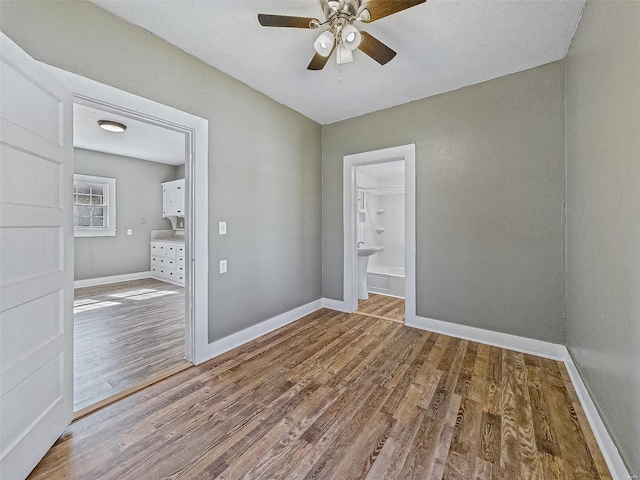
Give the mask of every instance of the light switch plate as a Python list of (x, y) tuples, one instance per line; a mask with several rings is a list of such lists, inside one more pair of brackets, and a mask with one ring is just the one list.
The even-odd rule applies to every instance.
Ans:
[(222, 235), (226, 234), (227, 232), (227, 227), (226, 222), (219, 222), (219, 234)]
[(227, 260), (221, 260), (219, 270), (221, 274), (227, 273)]
[(130, 236), (132, 235), (132, 229), (127, 229), (127, 235)]

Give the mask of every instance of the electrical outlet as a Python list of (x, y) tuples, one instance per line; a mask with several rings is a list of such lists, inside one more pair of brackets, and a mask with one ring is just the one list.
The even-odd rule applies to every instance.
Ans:
[(226, 234), (227, 232), (227, 227), (226, 222), (219, 222), (219, 234), (222, 235)]
[(222, 274), (227, 273), (227, 260), (222, 260), (220, 261), (219, 272)]

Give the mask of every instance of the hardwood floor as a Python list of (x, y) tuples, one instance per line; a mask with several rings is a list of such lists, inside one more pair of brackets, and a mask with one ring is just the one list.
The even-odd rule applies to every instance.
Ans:
[(184, 362), (184, 319), (185, 311), (184, 288), (154, 279), (140, 280), (75, 289), (74, 327), (74, 410), (78, 411), (105, 398), (134, 386), (166, 369)]
[(405, 300), (402, 298), (398, 298), (385, 295), (375, 294), (369, 293), (369, 299), (365, 300), (358, 300), (358, 309), (357, 313), (370, 316), (388, 319), (400, 323), (404, 323), (405, 315)]
[(375, 318), (323, 309), (199, 366), (191, 368), (73, 423), (31, 474), (31, 479), (212, 479), (260, 478), (265, 479), (507, 479), (534, 478), (611, 479), (562, 363), (410, 328)]

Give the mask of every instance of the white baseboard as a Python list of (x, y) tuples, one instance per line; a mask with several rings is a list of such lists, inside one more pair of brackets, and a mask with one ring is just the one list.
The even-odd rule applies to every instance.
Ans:
[(250, 327), (208, 344), (202, 358), (197, 359), (196, 364), (209, 360), (229, 351), (261, 336), (295, 321), (318, 310), (323, 307), (322, 298), (314, 301), (266, 320)]
[(542, 341), (448, 322), (421, 317), (416, 317), (412, 320), (407, 319), (406, 324), (408, 326), (494, 346), (564, 362), (572, 382), (591, 428), (612, 476), (616, 480), (627, 480), (632, 479), (621, 457), (619, 452), (607, 430), (565, 345)]
[(618, 450), (611, 437), (578, 371), (568, 350), (566, 350), (566, 355), (565, 364), (569, 375), (579, 400), (607, 465), (614, 480), (628, 480), (633, 478), (627, 469)]
[(326, 298), (322, 298), (322, 307), (338, 311), (348, 313), (352, 313), (347, 307), (345, 302)]
[(407, 326), (430, 331), (494, 346), (551, 359), (563, 361), (566, 359), (566, 348), (564, 345), (552, 343), (484, 329), (416, 316), (414, 319), (405, 321)]
[(148, 278), (152, 276), (150, 270), (145, 272), (139, 272), (130, 274), (126, 274), (103, 277), (81, 280), (74, 281), (74, 288), (78, 288), (106, 284), (122, 282), (127, 281)]

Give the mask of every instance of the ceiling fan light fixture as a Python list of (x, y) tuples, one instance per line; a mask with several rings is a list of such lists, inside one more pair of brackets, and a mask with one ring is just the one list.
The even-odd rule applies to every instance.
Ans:
[(361, 34), (354, 25), (348, 24), (342, 28), (341, 37), (343, 46), (349, 50), (355, 50), (360, 45), (362, 38)]
[(107, 131), (111, 132), (120, 133), (124, 132), (127, 128), (127, 126), (121, 123), (113, 121), (107, 120), (98, 120), (97, 122), (100, 128)]
[(333, 34), (329, 31), (325, 31), (318, 37), (314, 43), (314, 47), (317, 53), (325, 58), (331, 54), (335, 40)]
[(349, 63), (353, 61), (353, 55), (351, 50), (346, 47), (341, 43), (339, 44), (337, 49), (336, 60), (338, 65)]

